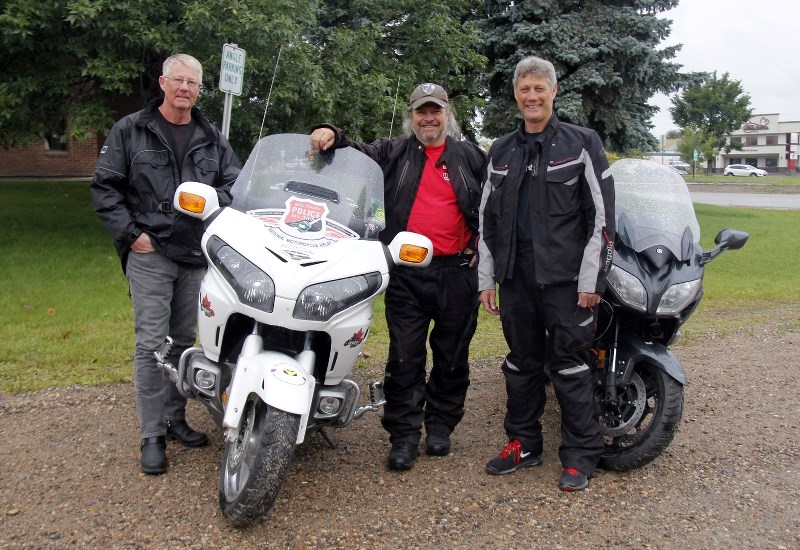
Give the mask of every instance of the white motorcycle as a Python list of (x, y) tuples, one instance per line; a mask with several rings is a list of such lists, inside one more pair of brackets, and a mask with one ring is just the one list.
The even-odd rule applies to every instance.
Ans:
[(219, 501), (224, 516), (234, 525), (243, 526), (269, 511), (283, 482), (296, 445), (302, 443), (309, 430), (345, 426), (369, 411), (377, 411), (384, 403), (382, 381), (370, 384), (370, 402), (360, 406), (360, 388), (349, 376), (370, 330), (373, 302), (387, 287), (390, 271), (397, 265), (425, 267), (430, 261), (433, 249), (429, 239), (416, 233), (400, 232), (387, 247), (376, 239), (384, 224), (382, 170), (371, 159), (350, 147), (329, 152), (310, 152), (308, 135), (289, 134), (264, 137), (259, 140), (232, 189), (233, 205), (221, 209), (214, 188), (194, 181), (179, 185), (173, 204), (182, 213), (204, 220), (205, 230), (201, 245), (209, 263), (199, 296), (198, 328), (200, 347), (188, 348), (175, 366), (165, 362), (172, 344), (169, 338), (155, 354), (183, 395), (201, 400), (224, 431), (225, 448), (219, 484)]

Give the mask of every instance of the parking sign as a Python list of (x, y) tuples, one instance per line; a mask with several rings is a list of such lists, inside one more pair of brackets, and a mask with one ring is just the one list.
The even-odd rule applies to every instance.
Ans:
[(221, 62), (219, 89), (224, 92), (229, 93), (233, 95), (240, 96), (242, 92), (243, 77), (246, 51), (235, 46), (237, 44), (224, 44)]

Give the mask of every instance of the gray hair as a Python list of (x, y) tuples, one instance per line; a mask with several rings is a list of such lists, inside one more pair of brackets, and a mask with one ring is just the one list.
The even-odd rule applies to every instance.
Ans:
[(516, 89), (518, 78), (529, 75), (545, 77), (549, 80), (553, 89), (555, 89), (557, 82), (555, 68), (551, 62), (535, 56), (528, 56), (519, 61), (515, 69), (512, 82), (514, 90)]
[(195, 58), (187, 54), (174, 54), (169, 57), (163, 62), (162, 75), (166, 77), (170, 76), (172, 68), (175, 64), (182, 64), (197, 72), (199, 81), (202, 82), (202, 75), (203, 71), (201, 63)]
[[(445, 113), (445, 134), (459, 141), (461, 140), (462, 134), (461, 129), (455, 117), (455, 115), (452, 109), (449, 105), (444, 107)], [(402, 126), (403, 133), (409, 136), (415, 135), (411, 114), (412, 110), (409, 106), (406, 111)]]

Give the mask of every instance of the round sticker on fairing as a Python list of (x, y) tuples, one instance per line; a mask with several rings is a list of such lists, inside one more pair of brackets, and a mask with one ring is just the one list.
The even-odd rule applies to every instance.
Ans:
[(298, 370), (290, 366), (279, 366), (271, 369), (271, 372), (274, 377), (280, 381), (290, 384), (300, 386), (306, 384), (306, 377)]
[[(261, 220), (268, 229), (273, 237), (285, 243), (284, 250), (291, 248), (296, 252), (298, 247), (305, 247), (320, 248), (331, 245), (336, 241), (346, 239), (360, 239), (359, 234), (347, 227), (327, 217), (327, 206), (323, 204), (325, 213), (322, 218), (313, 218), (314, 208), (309, 208), (304, 211), (297, 198), (293, 196), (287, 203), (287, 209), (261, 209), (251, 210), (247, 213)], [(299, 219), (303, 215), (308, 216), (304, 219)], [(306, 205), (313, 204), (309, 200)]]

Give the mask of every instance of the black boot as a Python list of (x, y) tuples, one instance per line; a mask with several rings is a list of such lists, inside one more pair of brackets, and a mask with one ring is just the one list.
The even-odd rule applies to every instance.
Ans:
[(433, 456), (446, 456), (450, 453), (451, 445), (449, 434), (433, 432), (435, 433), (428, 433), (426, 439), (426, 454)]
[(393, 443), (388, 458), (388, 466), (390, 470), (402, 471), (411, 469), (413, 464), (413, 460), (417, 457), (419, 453), (417, 444), (409, 442), (401, 441), (402, 442)]
[(191, 429), (185, 420), (166, 420), (165, 423), (167, 431), (167, 437), (171, 440), (177, 440), (186, 447), (200, 447), (205, 445), (209, 442), (206, 434)]
[(140, 447), (141, 451), (141, 468), (144, 473), (151, 474), (161, 474), (165, 472), (167, 468), (167, 461), (165, 449), (166, 445), (165, 436), (156, 436), (143, 439)]

